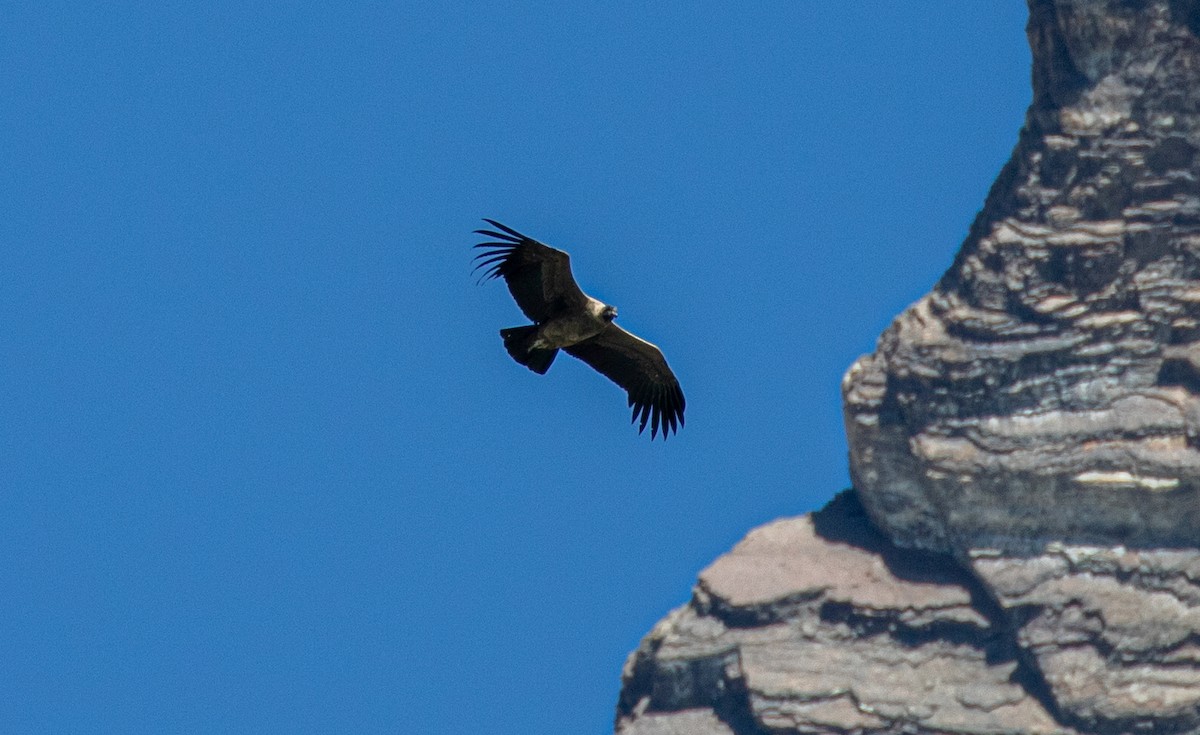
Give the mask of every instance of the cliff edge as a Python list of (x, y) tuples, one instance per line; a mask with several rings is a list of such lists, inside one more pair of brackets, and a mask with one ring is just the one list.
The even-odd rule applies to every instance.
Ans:
[(777, 521), (756, 530), (702, 573), (691, 601), (658, 624), (626, 664), (615, 729), (621, 735), (819, 733), (1197, 733), (1200, 725), (1200, 155), (1200, 0), (1029, 0), (1034, 96), (1018, 141), (951, 267), (929, 294), (903, 312), (880, 338), (876, 351), (855, 361), (842, 383), (853, 488), (811, 516)]

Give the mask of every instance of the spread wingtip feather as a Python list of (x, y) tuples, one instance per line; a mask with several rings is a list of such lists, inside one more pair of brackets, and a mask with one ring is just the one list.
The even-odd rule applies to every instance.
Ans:
[(509, 227), (489, 218), (481, 218), (486, 222), (511, 236), (521, 240), (528, 239), (525, 235)]

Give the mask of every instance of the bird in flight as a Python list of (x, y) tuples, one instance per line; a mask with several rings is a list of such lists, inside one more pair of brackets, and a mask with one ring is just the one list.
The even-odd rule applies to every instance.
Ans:
[(473, 259), (479, 261), (474, 269), (485, 268), (480, 282), (502, 277), (519, 308), (534, 324), (499, 330), (506, 349), (515, 360), (538, 374), (546, 374), (560, 349), (590, 365), (626, 391), (632, 411), (631, 423), (639, 421), (639, 434), (650, 424), (652, 441), (660, 431), (664, 439), (684, 424), (685, 399), (679, 383), (658, 347), (616, 326), (617, 309), (585, 294), (572, 277), (569, 254), (544, 244), (495, 221), (483, 219), (496, 230), (481, 229), (474, 232), (493, 239), (474, 246), (486, 249)]

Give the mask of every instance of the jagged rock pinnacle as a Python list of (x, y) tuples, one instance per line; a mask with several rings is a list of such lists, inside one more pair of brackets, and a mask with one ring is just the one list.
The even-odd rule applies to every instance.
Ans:
[(853, 487), (822, 512), (761, 527), (702, 573), (692, 600), (657, 625), (627, 663), (616, 723), (619, 735), (762, 735), (766, 733), (1200, 734), (1200, 0), (1029, 0), (1034, 95), (1020, 138), (953, 263), (931, 292), (896, 318), (871, 354), (858, 359), (842, 381)]
[(932, 292), (904, 312), (881, 337), (876, 352), (857, 361), (843, 381), (853, 483), (874, 521), (902, 545), (962, 553), (977, 545), (1035, 551), (1046, 541), (1150, 545), (1193, 545), (1200, 538), (1200, 157), (1200, 41), (1195, 32), (1195, 3), (1038, 0), (1031, 3), (1034, 99), (1012, 158), (998, 179), (954, 263)]

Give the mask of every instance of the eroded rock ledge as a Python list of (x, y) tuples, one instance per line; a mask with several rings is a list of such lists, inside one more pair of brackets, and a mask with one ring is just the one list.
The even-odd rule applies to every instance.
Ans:
[(1012, 158), (998, 178), (953, 264), (932, 292), (901, 314), (879, 340), (877, 351), (852, 365), (843, 386), (852, 480), (873, 520), (901, 545), (965, 554), (977, 545), (1029, 553), (1050, 542), (1191, 547), (1200, 540), (1200, 155), (1200, 3), (1180, 0), (1031, 0), (1028, 32), (1033, 52), (1034, 99)]
[(627, 662), (616, 724), (620, 735), (814, 733), (1098, 733), (1200, 733), (1200, 0), (1029, 0), (1034, 97), (1012, 158), (1001, 173), (951, 267), (930, 293), (900, 315), (843, 381), (853, 488), (820, 513), (763, 526), (702, 573), (691, 602), (664, 618)]
[(975, 581), (949, 557), (899, 549), (871, 527), (853, 493), (846, 492), (818, 514), (780, 520), (753, 531), (731, 551), (702, 572), (691, 601), (660, 622), (626, 664), (616, 730), (621, 734), (755, 735), (767, 733), (1073, 733), (1056, 723), (1036, 694), (1041, 683), (1024, 666), (1000, 615)]
[(767, 733), (972, 733), (978, 735), (1074, 733), (1200, 733), (1200, 551), (1148, 551), (1058, 545), (1035, 557), (1021, 558), (980, 552), (967, 572), (951, 556), (899, 548), (872, 527), (852, 490), (845, 492), (818, 514), (776, 521), (757, 530), (702, 572), (691, 601), (662, 620), (626, 662), (617, 720), (618, 735), (763, 735)]

